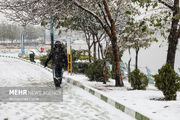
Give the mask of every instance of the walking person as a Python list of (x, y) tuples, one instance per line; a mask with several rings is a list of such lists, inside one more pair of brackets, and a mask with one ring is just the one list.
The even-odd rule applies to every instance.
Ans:
[(65, 66), (66, 68), (68, 64), (67, 61), (67, 57), (64, 51), (64, 49), (60, 41), (56, 41), (55, 44), (54, 48), (51, 50), (50, 54), (49, 54), (44, 66), (46, 67), (50, 59), (52, 59), (53, 75), (54, 83), (56, 88), (60, 88), (60, 86), (62, 82), (63, 69)]

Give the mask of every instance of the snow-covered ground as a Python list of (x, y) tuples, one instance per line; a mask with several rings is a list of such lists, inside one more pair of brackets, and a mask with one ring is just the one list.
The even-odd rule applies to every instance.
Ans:
[(0, 54), (3, 55), (8, 55), (16, 57), (18, 57), (18, 54), (22, 52), (21, 51), (20, 49), (0, 49)]
[[(21, 56), (21, 49), (0, 49), (0, 54), (3, 55), (7, 55), (11, 56), (18, 57), (19, 53)], [(47, 54), (45, 50), (43, 53), (41, 53), (36, 49), (25, 49), (25, 56), (29, 57), (30, 52), (33, 51), (35, 54), (35, 56), (39, 56), (46, 55)]]
[[(0, 102), (0, 119), (2, 120), (7, 118), (9, 120), (132, 120), (134, 119), (111, 106), (107, 104), (95, 97), (79, 88), (72, 86), (68, 84), (63, 79), (63, 102), (47, 102), (21, 103), (22, 102), (14, 103)], [(0, 57), (0, 87), (15, 87), (19, 86), (21, 87), (34, 86), (38, 87), (43, 86), (47, 86), (52, 87), (53, 85), (52, 78), (52, 74), (44, 69), (26, 62), (20, 60), (9, 58), (4, 58)]]
[(150, 84), (147, 88), (147, 90), (128, 90), (128, 88), (131, 88), (130, 85), (127, 80), (124, 80), (125, 87), (120, 87), (122, 88), (116, 87), (114, 87), (115, 83), (115, 81), (113, 80), (111, 80), (105, 85), (99, 82), (90, 82), (86, 76), (78, 74), (72, 74), (65, 73), (65, 76), (81, 82), (83, 84), (99, 90), (100, 93), (102, 93), (112, 99), (119, 102), (127, 107), (131, 108), (134, 110), (155, 120), (179, 120), (180, 118), (180, 92), (177, 92), (177, 100), (175, 101), (163, 101), (151, 100), (154, 98), (162, 98), (164, 97), (161, 91), (157, 90), (154, 86), (155, 85)]

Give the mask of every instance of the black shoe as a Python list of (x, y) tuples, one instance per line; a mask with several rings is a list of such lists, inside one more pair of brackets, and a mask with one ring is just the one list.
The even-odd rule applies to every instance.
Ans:
[(59, 85), (57, 88), (56, 86), (56, 90), (60, 89), (61, 87)]
[(58, 87), (59, 85), (59, 83), (57, 79), (55, 77), (54, 79), (54, 83), (55, 87)]
[(59, 82), (60, 85), (62, 82), (62, 78), (61, 77), (57, 77), (57, 81)]

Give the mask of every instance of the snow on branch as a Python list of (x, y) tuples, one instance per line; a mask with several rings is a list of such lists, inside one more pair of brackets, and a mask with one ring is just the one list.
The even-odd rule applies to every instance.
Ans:
[(92, 11), (86, 8), (81, 5), (79, 5), (81, 4), (76, 1), (74, 1), (74, 5), (75, 5), (81, 9), (85, 11), (95, 17), (96, 19), (101, 25), (109, 36), (111, 36), (111, 34), (107, 27), (106, 28), (106, 24), (105, 26), (104, 24), (100, 17), (98, 16)]
[(63, 14), (68, 11), (69, 8), (71, 8), (72, 2), (69, 0), (71, 2), (67, 2), (67, 0), (8, 0), (2, 0), (0, 3), (0, 11), (6, 15), (10, 20), (23, 23), (33, 23), (37, 24), (42, 22), (42, 20), (47, 19), (48, 19), (50, 15), (53, 16), (60, 16), (60, 14)]
[(161, 0), (158, 0), (158, 2), (164, 5), (169, 8), (173, 11), (174, 9), (174, 7), (173, 7), (167, 3)]

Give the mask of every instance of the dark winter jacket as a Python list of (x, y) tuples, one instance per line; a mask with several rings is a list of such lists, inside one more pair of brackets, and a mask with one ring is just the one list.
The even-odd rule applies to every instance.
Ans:
[(51, 58), (52, 60), (52, 65), (58, 67), (62, 67), (60, 68), (65, 67), (67, 67), (67, 63), (68, 65), (67, 61), (67, 57), (62, 46), (63, 45), (56, 45), (50, 53), (45, 63), (45, 68), (47, 65), (47, 64)]

